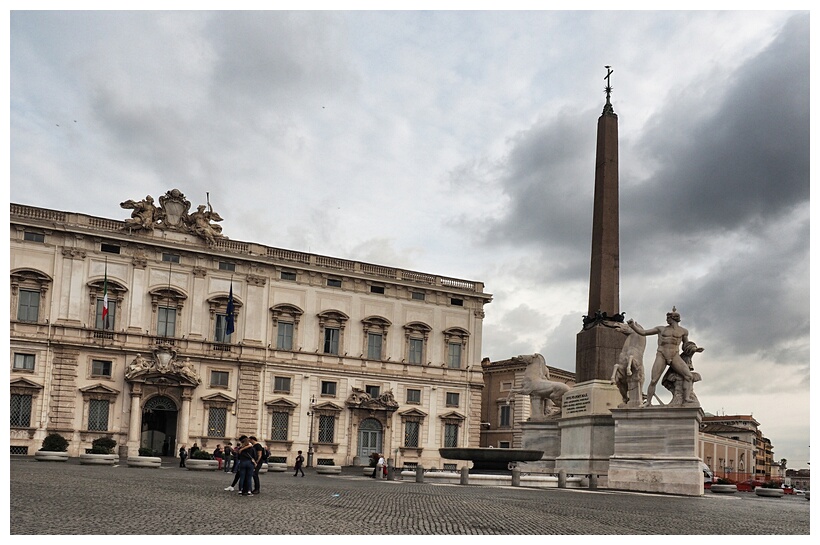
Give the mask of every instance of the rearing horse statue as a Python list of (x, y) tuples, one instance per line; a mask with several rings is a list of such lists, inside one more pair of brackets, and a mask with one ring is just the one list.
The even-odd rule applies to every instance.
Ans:
[(512, 358), (513, 361), (525, 363), (526, 367), (520, 388), (512, 388), (508, 394), (507, 399), (508, 404), (511, 394), (524, 394), (530, 396), (531, 406), (531, 412), (530, 421), (542, 421), (552, 416), (560, 414), (562, 405), (562, 397), (570, 388), (567, 384), (550, 380), (549, 371), (544, 358), (541, 354), (536, 353), (532, 355), (522, 355)]

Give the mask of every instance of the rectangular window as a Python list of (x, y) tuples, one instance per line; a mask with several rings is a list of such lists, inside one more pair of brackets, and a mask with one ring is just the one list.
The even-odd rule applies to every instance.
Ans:
[(35, 363), (35, 354), (14, 353), (14, 361), (13, 368), (20, 370), (26, 370), (33, 371)]
[(231, 341), (231, 335), (226, 333), (227, 323), (228, 314), (217, 314), (215, 321), (215, 332), (214, 341), (218, 343), (222, 343), (229, 344)]
[(101, 243), (100, 250), (102, 252), (116, 254), (120, 254), (121, 249), (119, 245), (109, 244), (105, 243)]
[(11, 419), (10, 424), (13, 427), (29, 427), (31, 419), (32, 397), (31, 395), (26, 395), (12, 394), (10, 401), (10, 415)]
[(444, 433), (445, 431), (444, 444), (445, 448), (453, 448), (458, 447), (458, 424), (450, 423), (445, 424)]
[(168, 307), (158, 307), (158, 312), (157, 335), (164, 337), (174, 337), (175, 335), (176, 313), (177, 309)]
[(208, 414), (208, 437), (226, 437), (227, 409), (223, 407), (210, 407)]
[(44, 242), (44, 234), (35, 232), (25, 231), (24, 234), (24, 240), (28, 241), (39, 242)]
[(273, 412), (272, 417), (271, 440), (278, 441), (288, 441), (288, 431), (289, 415), (285, 412)]
[(512, 387), (512, 382), (510, 381), (504, 381), (506, 382), (501, 382), (500, 387), (500, 391), (509, 391)]
[(499, 413), (499, 427), (508, 428), (510, 427), (511, 417), (511, 405), (501, 405)]
[(210, 387), (222, 387), (227, 388), (229, 381), (229, 372), (225, 371), (221, 371), (211, 370)]
[(334, 439), (335, 417), (331, 415), (319, 415), (319, 433), (317, 442), (322, 443), (333, 443)]
[(274, 393), (284, 393), (289, 394), (291, 390), (291, 377), (274, 376)]
[(419, 300), (424, 301), (425, 299), (425, 294), (422, 292), (411, 292), (411, 298), (414, 300)]
[(39, 315), (40, 292), (34, 290), (18, 289), (18, 314), (17, 318), (19, 321), (32, 322), (37, 322)]
[(284, 350), (293, 350), (293, 342), (294, 324), (289, 322), (278, 322), (277, 329), (277, 349)]
[(378, 398), (380, 394), (380, 387), (375, 385), (366, 385), (365, 388), (366, 393), (372, 398)]
[(327, 354), (332, 354), (339, 355), (339, 348), (340, 330), (337, 328), (325, 328), (324, 333), (324, 348), (323, 352)]
[(419, 445), (420, 427), (420, 423), (415, 421), (409, 421), (405, 422), (404, 439), (404, 447), (413, 447), (417, 448)]
[(419, 404), (421, 403), (421, 389), (407, 389), (406, 394), (406, 403)]
[(166, 253), (162, 253), (162, 261), (165, 262), (176, 263), (180, 263), (180, 256), (176, 254)]
[(88, 429), (90, 431), (108, 431), (109, 411), (109, 400), (90, 399), (89, 402)]
[(510, 442), (508, 441), (500, 441), (499, 444), (499, 448), (510, 448)]
[(385, 293), (385, 289), (383, 286), (379, 286), (371, 285), (370, 288), (370, 292), (372, 293), (383, 294)]
[(280, 275), (280, 279), (282, 280), (291, 281), (295, 281), (297, 280), (297, 276), (295, 272), (289, 271), (281, 271)]
[(222, 270), (235, 272), (235, 267), (236, 269), (235, 263), (227, 262), (219, 262), (218, 266), (219, 270)]
[(326, 396), (331, 396), (336, 397), (336, 382), (326, 381), (321, 381), (321, 395)]
[(98, 377), (106, 377), (110, 378), (112, 373), (112, 362), (103, 360), (92, 360), (91, 375)]
[(461, 368), (461, 363), (462, 345), (459, 343), (448, 343), (448, 368)]
[(342, 280), (338, 279), (327, 279), (327, 286), (330, 287), (342, 287)]
[(116, 321), (116, 303), (109, 294), (107, 323), (104, 323), (103, 318), (103, 297), (97, 298), (96, 319), (95, 328), (97, 329), (114, 330)]
[(463, 300), (461, 299), (455, 298), (451, 298), (451, 305), (458, 306), (463, 306)]
[(447, 392), (446, 395), (446, 406), (451, 407), (457, 407), (459, 404), (459, 393)]
[(373, 360), (382, 360), (382, 346), (383, 338), (382, 334), (378, 333), (368, 333), (368, 359)]
[(423, 339), (415, 339), (411, 338), (409, 341), (409, 347), (408, 362), (412, 364), (422, 364), (423, 348)]

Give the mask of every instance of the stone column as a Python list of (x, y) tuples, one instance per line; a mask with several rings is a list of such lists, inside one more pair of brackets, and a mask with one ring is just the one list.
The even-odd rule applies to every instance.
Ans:
[(182, 396), (182, 404), (179, 416), (179, 435), (177, 441), (176, 450), (178, 450), (180, 446), (184, 444), (190, 447), (189, 440), (189, 425), (191, 414), (191, 402), (192, 392), (190, 387), (183, 387)]
[(129, 421), (129, 430), (126, 444), (129, 456), (137, 456), (141, 441), (141, 411), (142, 383), (130, 383), (131, 389), (131, 403)]

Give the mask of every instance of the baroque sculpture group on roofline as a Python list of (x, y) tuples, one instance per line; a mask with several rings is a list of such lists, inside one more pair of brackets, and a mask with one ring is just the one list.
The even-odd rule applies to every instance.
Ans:
[[(701, 407), (693, 389), (693, 383), (701, 380), (700, 374), (694, 371), (692, 360), (693, 354), (705, 351), (688, 339), (689, 331), (680, 325), (681, 318), (675, 307), (666, 316), (666, 325), (645, 329), (632, 319), (624, 323), (605, 319), (600, 321), (603, 325), (613, 328), (626, 335), (624, 345), (614, 366), (610, 382), (617, 386), (622, 398), (621, 408), (643, 408), (652, 406), (653, 397), (661, 406), (674, 407)], [(516, 356), (513, 360), (525, 363), (526, 367), (520, 388), (512, 388), (506, 401), (514, 394), (529, 395), (531, 400), (531, 421), (540, 421), (561, 417), (562, 395), (569, 390), (569, 386), (563, 383), (549, 380), (549, 371), (543, 356), (539, 354)], [(658, 348), (651, 370), (650, 381), (645, 395), (642, 390), (645, 374), (643, 359), (646, 346), (646, 336), (658, 335)], [(664, 404), (657, 396), (655, 392), (658, 381), (673, 395), (671, 402)]]
[(198, 206), (196, 211), (188, 214), (191, 204), (178, 189), (172, 189), (159, 199), (160, 207), (155, 206), (153, 198), (149, 195), (142, 200), (136, 201), (130, 199), (119, 204), (123, 208), (132, 210), (131, 218), (125, 220), (124, 229), (149, 232), (156, 228), (173, 230), (195, 234), (205, 239), (210, 245), (214, 244), (216, 239), (222, 237), (222, 226), (212, 223), (223, 220), (212, 208), (210, 204)]

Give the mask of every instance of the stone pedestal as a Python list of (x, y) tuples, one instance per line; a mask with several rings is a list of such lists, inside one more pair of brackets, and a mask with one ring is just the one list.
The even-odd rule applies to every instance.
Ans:
[(525, 422), (521, 423), (522, 435), (522, 449), (544, 451), (541, 460), (533, 462), (523, 462), (518, 465), (525, 472), (554, 473), (556, 460), (561, 452), (561, 432), (558, 419), (557, 420), (534, 422)]
[(665, 493), (700, 497), (704, 492), (703, 474), (700, 468), (701, 461), (698, 457), (698, 435), (703, 413), (699, 407), (689, 408), (653, 407), (637, 409), (612, 409), (614, 425), (614, 451), (609, 461), (608, 488), (619, 490)]
[(570, 475), (598, 475), (605, 479), (609, 469), (609, 460), (614, 451), (614, 424), (610, 410), (616, 408), (621, 401), (621, 397), (616, 387), (607, 381), (593, 380), (578, 384), (565, 394), (563, 400), (562, 417), (559, 421), (561, 450), (555, 464), (555, 471), (563, 470)]

